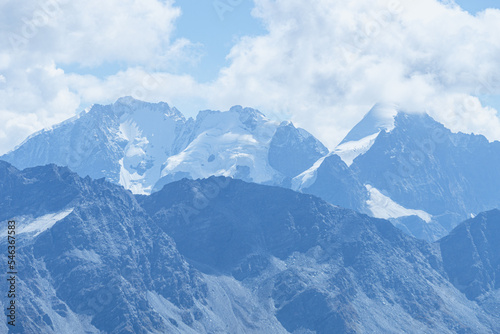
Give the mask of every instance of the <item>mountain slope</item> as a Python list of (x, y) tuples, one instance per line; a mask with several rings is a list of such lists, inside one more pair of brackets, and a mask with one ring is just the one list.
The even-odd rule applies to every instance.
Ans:
[(177, 153), (187, 145), (186, 130), (192, 122), (187, 121), (175, 108), (170, 108), (166, 103), (151, 104), (138, 101), (131, 98), (121, 98), (115, 104), (107, 106), (95, 105), (88, 111), (84, 111), (74, 118), (57, 125), (51, 129), (45, 130), (33, 135), (16, 149), (1, 158), (22, 169), (51, 163), (69, 167), (83, 177), (88, 175), (94, 178), (106, 177), (110, 181), (120, 184), (137, 193), (150, 192), (153, 183), (157, 180), (161, 171), (161, 164), (171, 155)]
[[(460, 222), (480, 212), (500, 207), (500, 156), (500, 142), (490, 142), (481, 135), (453, 133), (427, 115), (400, 112), (393, 116), (395, 110), (378, 105), (353, 129), (339, 146), (326, 158), (320, 159), (315, 165), (292, 181), (295, 189), (317, 195), (333, 203), (364, 212), (375, 217), (391, 219), (395, 224), (411, 235), (430, 241), (434, 241), (444, 236)], [(345, 199), (338, 198), (339, 185), (348, 183), (349, 187), (341, 187)], [(392, 117), (392, 123), (387, 120)]]
[(400, 113), (395, 119), (395, 127), (390, 133), (382, 132), (368, 152), (358, 157), (351, 167), (357, 170), (361, 181), (387, 193), (391, 199), (405, 207), (422, 210), (430, 214), (448, 231), (471, 215), (500, 206), (500, 171), (495, 167), (500, 165), (500, 142), (489, 143), (485, 137), (476, 135), (455, 134), (426, 115), (413, 115)]
[[(471, 300), (475, 301), (486, 313), (498, 318), (500, 307), (500, 210), (493, 210), (480, 214), (476, 217), (465, 222), (456, 227), (448, 236), (440, 240), (439, 244), (442, 254), (444, 268), (448, 275), (451, 282)], [(495, 332), (500, 332), (500, 325), (498, 320)]]
[(490, 292), (500, 288), (500, 210), (493, 210), (488, 212), (482, 213), (476, 217), (461, 224), (457, 227), (446, 237), (439, 241), (439, 244), (443, 255), (444, 267), (454, 285), (459, 289), (465, 293), (468, 298), (475, 299)]
[[(51, 165), (19, 171), (8, 163), (0, 162), (0, 198), (1, 244), (5, 248), (6, 220), (17, 220), (18, 298), (19, 328), (22, 333), (165, 333), (209, 333), (220, 332), (243, 333), (351, 333), (355, 332), (414, 333), (498, 333), (498, 288), (490, 279), (479, 297), (466, 296), (468, 290), (448, 280), (473, 273), (478, 263), (496, 265), (494, 224), (486, 224), (491, 254), (474, 250), (461, 241), (462, 232), (450, 236), (452, 241), (430, 244), (407, 236), (387, 221), (373, 218), (333, 206), (316, 197), (277, 187), (266, 186), (220, 177), (194, 181), (186, 179), (168, 184), (160, 191), (149, 196), (135, 195), (104, 180), (83, 179), (67, 169)], [(480, 262), (465, 262), (458, 270), (450, 265), (449, 251), (454, 254), (464, 244), (464, 258), (480, 258)], [(492, 277), (487, 265), (487, 274), (476, 277)], [(474, 244), (478, 250), (481, 239), (475, 239)], [(7, 289), (7, 281), (0, 283), (0, 288)], [(494, 212), (491, 216), (494, 223), (499, 215)]]
[(494, 332), (495, 317), (486, 314), (447, 281), (437, 245), (430, 245), (407, 236), (386, 221), (375, 219), (333, 206), (315, 197), (280, 188), (261, 186), (223, 178), (211, 178), (207, 180), (173, 182), (149, 197), (140, 197), (139, 201), (157, 224), (174, 239), (179, 250), (193, 266), (207, 274), (235, 278), (258, 296), (262, 305), (271, 305), (270, 312), (275, 312), (277, 318), (289, 332), (343, 333), (370, 332), (398, 333), (405, 332), (419, 333)]
[(271, 141), (269, 149), (269, 164), (275, 169), (289, 178), (293, 178), (309, 168), (319, 159), (328, 154), (328, 149), (320, 142), (305, 130), (295, 128), (291, 122), (282, 122), (276, 131)]
[(253, 109), (236, 106), (232, 108), (227, 112), (212, 111), (208, 110), (200, 112), (196, 118), (189, 145), (181, 153), (169, 157), (162, 168), (161, 178), (155, 186), (155, 190), (161, 189), (164, 184), (186, 177), (196, 179), (216, 175), (232, 176), (249, 181), (264, 183), (280, 183), (283, 176), (269, 165), (267, 157), (269, 144), (278, 126), (269, 120), (261, 113)]
[[(240, 285), (204, 276), (189, 266), (178, 252), (172, 240), (154, 223), (137, 203), (132, 194), (121, 187), (101, 180), (82, 179), (67, 169), (51, 165), (19, 171), (5, 162), (0, 162), (1, 245), (6, 248), (6, 220), (16, 219), (17, 225), (18, 298), (16, 302), (18, 315), (17, 331), (24, 333), (158, 333), (262, 332), (264, 328), (275, 328), (274, 333), (285, 332), (276, 320), (255, 309), (257, 303)], [(228, 300), (245, 305), (240, 307), (228, 304)], [(247, 322), (251, 315), (258, 316), (258, 320)], [(0, 331), (7, 332), (6, 324), (2, 322)], [(7, 281), (2, 281), (1, 287), (7, 290)], [(5, 308), (6, 298), (1, 303)]]
[(367, 212), (366, 201), (368, 198), (366, 189), (355, 174), (337, 154), (331, 154), (319, 160), (310, 168), (293, 179), (291, 188), (296, 191), (316, 195), (330, 203), (362, 212)]
[(345, 163), (350, 166), (356, 157), (365, 153), (370, 149), (378, 135), (382, 131), (389, 132), (395, 127), (394, 117), (397, 113), (396, 105), (385, 104), (379, 103), (374, 106), (364, 117), (346, 136), (339, 145), (335, 148), (334, 153), (340, 156)]

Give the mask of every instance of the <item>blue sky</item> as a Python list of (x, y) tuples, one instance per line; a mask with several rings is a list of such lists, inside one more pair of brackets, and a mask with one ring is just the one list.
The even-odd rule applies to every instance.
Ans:
[(233, 5), (226, 1), (219, 1), (203, 0), (199, 1), (187, 0), (178, 0), (176, 3), (182, 8), (182, 14), (177, 22), (176, 29), (174, 36), (187, 38), (193, 42), (201, 44), (201, 61), (195, 66), (187, 66), (186, 71), (202, 82), (207, 81), (214, 80), (217, 76), (219, 69), (229, 64), (226, 58), (231, 48), (237, 40), (244, 36), (254, 36), (265, 33), (264, 27), (260, 21), (252, 16), (251, 12), (253, 8), (253, 1), (249, 0), (242, 0)]
[[(178, 0), (174, 3), (181, 8), (182, 13), (176, 22), (172, 38), (186, 38), (195, 44), (196, 53), (199, 54), (199, 60), (195, 63), (190, 62), (179, 67), (172, 68), (171, 72), (182, 73), (187, 73), (201, 82), (205, 82), (213, 80), (217, 77), (219, 70), (229, 64), (226, 57), (231, 49), (242, 36), (255, 36), (266, 32), (260, 20), (250, 15), (255, 3), (251, 0), (241, 0), (223, 1), (201, 0), (197, 1), (189, 0)], [(91, 74), (102, 78), (127, 68), (127, 63), (108, 62), (96, 67), (83, 67), (77, 64), (64, 64), (60, 66), (67, 72), (72, 72), (82, 74)]]
[[(182, 9), (182, 14), (177, 22), (175, 36), (187, 38), (193, 42), (200, 44), (200, 51), (201, 57), (198, 63), (186, 66), (178, 71), (188, 73), (201, 82), (211, 81), (216, 79), (220, 69), (230, 64), (226, 57), (237, 40), (244, 36), (255, 36), (267, 33), (265, 27), (260, 20), (251, 14), (254, 5), (252, 0), (236, 0), (236, 5), (230, 5), (230, 1), (218, 1), (204, 0), (200, 1), (184, 0), (177, 0), (176, 4)], [(500, 0), (456, 0), (455, 2), (468, 12), (475, 14), (489, 8), (500, 8)], [(478, 95), (482, 103), (500, 109), (500, 96)]]
[[(496, 0), (454, 0), (459, 5), (465, 10), (473, 14), (477, 14), (479, 12), (483, 11), (488, 8), (500, 8), (500, 1)], [(481, 102), (485, 104), (500, 110), (500, 96), (496, 95), (497, 96), (491, 95), (485, 95), (484, 94), (477, 96), (480, 98)]]
[(487, 8), (500, 8), (500, 4), (498, 0), (456, 0), (455, 2), (461, 6), (464, 9), (472, 13), (476, 13), (483, 10)]

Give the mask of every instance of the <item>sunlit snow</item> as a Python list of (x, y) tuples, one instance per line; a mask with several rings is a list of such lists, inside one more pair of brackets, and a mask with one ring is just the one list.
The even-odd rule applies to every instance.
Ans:
[(334, 153), (340, 156), (341, 159), (345, 162), (347, 166), (351, 166), (355, 158), (359, 156), (364, 154), (371, 148), (380, 132), (376, 133), (356, 141), (352, 141), (344, 143), (340, 145), (335, 148)]
[(15, 221), (18, 222), (18, 227), (16, 231), (16, 235), (24, 234), (29, 233), (34, 233), (34, 236), (37, 236), (41, 233), (49, 229), (59, 221), (63, 219), (73, 212), (73, 207), (59, 212), (48, 214), (35, 218), (20, 217)]
[(246, 126), (247, 121), (245, 113), (250, 112), (236, 107), (225, 113), (211, 111), (202, 113), (197, 120), (197, 127), (194, 140), (181, 152), (168, 158), (160, 176), (172, 175), (178, 172), (187, 173), (194, 179), (208, 177), (212, 175), (220, 175), (234, 178), (242, 168), (247, 168), (248, 173), (247, 179), (259, 183), (270, 182), (277, 176), (277, 172), (269, 166), (268, 157), (269, 143), (276, 130), (278, 124), (267, 119), (257, 112), (248, 116), (256, 126)]
[(300, 191), (307, 188), (312, 185), (316, 181), (318, 168), (321, 166), (326, 157), (327, 157), (331, 154), (328, 155), (321, 158), (313, 164), (313, 166), (299, 175), (292, 179), (292, 189), (296, 191)]
[(409, 209), (405, 208), (398, 204), (388, 197), (384, 195), (378, 190), (370, 185), (365, 185), (365, 186), (369, 193), (370, 198), (366, 203), (373, 216), (373, 217), (385, 219), (394, 218), (404, 217), (409, 216), (417, 216), (423, 220), (428, 223), (432, 221), (432, 216), (426, 212), (421, 210), (417, 210)]

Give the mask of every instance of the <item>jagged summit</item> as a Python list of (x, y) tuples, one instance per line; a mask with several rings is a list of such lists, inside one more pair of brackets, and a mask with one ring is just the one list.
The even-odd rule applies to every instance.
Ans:
[(232, 106), (229, 110), (229, 112), (236, 112), (242, 115), (247, 115), (255, 117), (259, 117), (266, 118), (266, 116), (261, 112), (259, 110), (247, 107), (243, 107), (240, 105), (234, 105), (236, 106)]
[(158, 113), (163, 114), (167, 117), (171, 117), (176, 118), (180, 120), (185, 120), (185, 116), (177, 109), (175, 107), (171, 107), (165, 102), (152, 103), (139, 100), (129, 96), (125, 96), (118, 99), (112, 106), (112, 110), (119, 115), (123, 115), (124, 113), (133, 114), (139, 111), (142, 113)]

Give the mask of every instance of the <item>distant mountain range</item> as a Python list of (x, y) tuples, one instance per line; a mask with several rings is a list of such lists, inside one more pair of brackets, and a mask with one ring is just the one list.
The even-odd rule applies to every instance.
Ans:
[[(101, 179), (82, 178), (65, 167), (50, 165), (19, 170), (6, 162), (0, 162), (0, 244), (6, 249), (6, 220), (17, 220), (19, 307), (19, 331), (25, 333), (388, 333), (496, 333), (500, 331), (499, 295), (500, 211), (495, 210), (480, 214), (455, 228), (448, 236), (434, 243), (418, 240), (405, 234), (386, 220), (373, 218), (328, 203), (314, 196), (278, 187), (261, 185), (223, 177), (194, 180), (185, 179), (166, 184), (161, 190), (150, 195), (134, 195), (120, 186)], [(0, 332), (7, 332), (6, 322), (0, 322)], [(5, 292), (7, 282), (3, 279), (0, 286)]]
[(69, 120), (33, 135), (16, 149), (1, 158), (20, 168), (32, 167), (52, 163), (69, 167), (80, 175), (95, 178), (106, 177), (109, 181), (120, 184), (137, 194), (147, 194), (160, 189), (165, 184), (185, 177), (193, 179), (219, 175), (265, 184), (281, 184), (311, 167), (315, 161), (328, 153), (327, 149), (305, 130), (297, 129), (289, 122), (279, 124), (268, 119), (257, 110), (236, 106), (225, 112), (202, 110), (195, 119), (186, 119), (176, 108), (171, 108), (165, 103), (146, 103), (125, 96), (113, 104), (105, 106), (97, 105)]
[(214, 176), (224, 176), (262, 184), (279, 186), (318, 196), (331, 203), (379, 218), (389, 219), (392, 223), (410, 235), (433, 242), (446, 235), (459, 223), (484, 211), (500, 207), (500, 142), (490, 142), (481, 135), (453, 133), (427, 115), (403, 113), (396, 106), (378, 104), (354, 127), (340, 144), (331, 152), (318, 140), (305, 130), (297, 128), (290, 122), (277, 123), (268, 119), (257, 110), (236, 106), (225, 112), (202, 110), (195, 119), (186, 119), (178, 110), (163, 103), (151, 104), (126, 97), (109, 106), (95, 105), (72, 119), (33, 135), (17, 148), (0, 158), (21, 169), (52, 163), (69, 167), (83, 177), (87, 175), (96, 179), (103, 177), (112, 182), (122, 185), (136, 194), (148, 194), (160, 190), (164, 185), (183, 178), (196, 179)]

